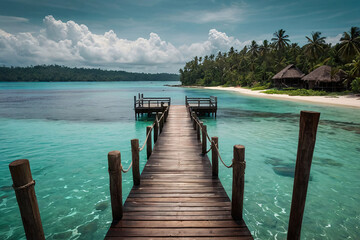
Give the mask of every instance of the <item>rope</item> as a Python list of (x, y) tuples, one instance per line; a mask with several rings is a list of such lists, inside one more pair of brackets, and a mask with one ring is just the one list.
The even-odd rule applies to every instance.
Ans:
[(127, 173), (130, 169), (132, 166), (133, 163), (132, 160), (127, 170), (123, 170), (125, 169), (123, 167), (121, 163), (121, 170), (123, 173)]
[(11, 186), (13, 187), (15, 191), (28, 188), (29, 187), (33, 185), (35, 185), (35, 180), (32, 180), (32, 181), (22, 186), (16, 187), (13, 185)]
[(206, 151), (205, 155), (206, 153), (207, 155), (208, 151), (209, 153), (212, 148), (211, 145), (210, 148)]
[[(151, 135), (151, 131), (149, 131), (147, 134), (145, 141), (142, 147), (140, 148), (139, 149), (140, 152), (144, 149), (150, 135)], [(151, 127), (151, 130), (152, 130), (155, 124), (155, 122), (154, 122)]]
[[(230, 165), (225, 164), (225, 163), (222, 158), (218, 148), (216, 144), (214, 144), (216, 150), (221, 161), (226, 168), (231, 168), (233, 165), (233, 159), (232, 162)], [(193, 116), (191, 116), (198, 125), (199, 125), (201, 132), (203, 132), (203, 129), (202, 129), (200, 124), (198, 120)], [(206, 131), (206, 136), (210, 143), (211, 145), (213, 142), (209, 136), (207, 132)], [(210, 148), (206, 153), (208, 153), (210, 151), (211, 147)]]

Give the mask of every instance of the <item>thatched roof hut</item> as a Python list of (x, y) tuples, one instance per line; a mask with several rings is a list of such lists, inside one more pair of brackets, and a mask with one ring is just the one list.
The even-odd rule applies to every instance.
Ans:
[(294, 64), (290, 64), (278, 73), (272, 78), (273, 81), (275, 86), (280, 88), (283, 87), (302, 87), (302, 83), (301, 79), (305, 74), (300, 71)]
[(273, 80), (282, 79), (301, 79), (305, 74), (300, 70), (293, 64), (290, 64), (278, 73), (272, 78)]
[(330, 66), (324, 65), (323, 65), (314, 70), (302, 78), (302, 80), (308, 82), (309, 88), (332, 88), (337, 88), (342, 87), (341, 82), (346, 79), (346, 74), (343, 70), (339, 70), (336, 74), (332, 74), (332, 70)]
[(340, 75), (336, 74), (333, 76), (332, 77), (331, 71), (331, 67), (326, 65), (323, 65), (314, 70), (302, 78), (302, 80), (306, 81), (325, 82), (336, 82), (341, 81)]

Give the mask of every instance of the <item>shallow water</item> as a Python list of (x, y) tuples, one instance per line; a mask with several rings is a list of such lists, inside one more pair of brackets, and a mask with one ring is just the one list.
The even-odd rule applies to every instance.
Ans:
[[(145, 140), (145, 127), (151, 123), (145, 119), (135, 122), (133, 108), (133, 96), (140, 92), (147, 96), (171, 96), (173, 104), (184, 104), (184, 96), (218, 96), (219, 106), (217, 119), (204, 118), (210, 135), (219, 137), (220, 153), (228, 164), (232, 158), (232, 148), (235, 143), (245, 145), (247, 165), (245, 179), (244, 219), (255, 237), (259, 239), (284, 239), (286, 235), (292, 194), (293, 174), (297, 148), (299, 110), (321, 111), (320, 122), (312, 167), (302, 231), (302, 239), (356, 239), (360, 234), (360, 210), (358, 206), (360, 198), (360, 110), (242, 96), (236, 93), (211, 90), (164, 87), (166, 83), (132, 82), (113, 82), (108, 83), (0, 83), (0, 239), (24, 239), (25, 237), (8, 168), (9, 162), (21, 158), (28, 158), (30, 162), (45, 233), (47, 239), (102, 239), (110, 225), (111, 219), (107, 166), (107, 152), (117, 149), (121, 151), (123, 165), (127, 167), (131, 158), (130, 143), (131, 138), (140, 138), (140, 144)], [(227, 192), (231, 196), (232, 171), (220, 165), (219, 176)], [(123, 174), (124, 202), (132, 186), (132, 174)], [(141, 152), (141, 170), (145, 163), (146, 155)]]

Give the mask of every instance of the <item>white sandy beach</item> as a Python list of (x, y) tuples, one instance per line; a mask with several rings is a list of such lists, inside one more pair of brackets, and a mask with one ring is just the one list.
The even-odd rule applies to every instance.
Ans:
[(204, 87), (207, 89), (221, 90), (238, 92), (240, 94), (252, 96), (257, 97), (286, 100), (293, 101), (300, 101), (309, 102), (328, 105), (334, 105), (343, 106), (347, 107), (360, 108), (360, 95), (348, 95), (335, 97), (325, 96), (291, 96), (283, 94), (266, 94), (261, 92), (264, 90), (252, 91), (252, 90), (239, 87)]

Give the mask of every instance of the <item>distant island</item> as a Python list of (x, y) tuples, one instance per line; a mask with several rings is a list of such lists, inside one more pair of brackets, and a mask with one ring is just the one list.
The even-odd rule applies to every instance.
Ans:
[(61, 82), (84, 81), (179, 81), (179, 74), (159, 73), (154, 74), (146, 73), (135, 73), (122, 71), (95, 69), (81, 68), (72, 68), (64, 66), (54, 65), (37, 65), (39, 66), (21, 67), (6, 67), (4, 66), (0, 67), (0, 82)]

